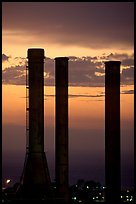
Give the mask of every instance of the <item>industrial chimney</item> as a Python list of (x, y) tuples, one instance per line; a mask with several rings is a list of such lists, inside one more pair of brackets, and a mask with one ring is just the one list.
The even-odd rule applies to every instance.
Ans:
[(32, 48), (34, 49), (28, 49), (28, 80), (29, 78), (27, 85), (28, 94), (27, 113), (27, 120), (28, 124), (27, 125), (28, 143), (27, 147), (25, 163), (24, 164), (24, 168), (21, 180), (21, 191), (24, 197), (31, 197), (35, 198), (39, 197), (41, 198), (45, 196), (46, 197), (51, 194), (50, 193), (50, 184), (51, 184), (49, 172), (46, 157), (44, 150), (44, 74), (43, 76), (44, 70), (44, 49), (38, 49)]
[(68, 203), (69, 201), (69, 193), (68, 186), (69, 188), (68, 177), (68, 127), (68, 58), (66, 57), (59, 57), (55, 58), (55, 70), (56, 90), (56, 139), (56, 143), (55, 141), (56, 146), (55, 150), (56, 154), (55, 153), (56, 159), (55, 171), (56, 173), (56, 180), (57, 194), (56, 196), (59, 201), (59, 203)]
[(106, 188), (106, 204), (119, 204), (120, 202), (120, 192), (121, 188), (120, 173), (120, 66), (121, 62), (119, 61), (107, 61), (109, 62), (105, 62), (105, 166)]

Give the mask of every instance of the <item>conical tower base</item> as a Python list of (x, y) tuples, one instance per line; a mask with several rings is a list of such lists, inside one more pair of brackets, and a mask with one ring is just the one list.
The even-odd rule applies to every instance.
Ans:
[(42, 153), (27, 153), (26, 156), (23, 173), (21, 179), (20, 186), (17, 192), (17, 195), (21, 195), (21, 197), (26, 198), (48, 198), (52, 196), (51, 189), (51, 182), (48, 169), (46, 157), (45, 153), (44, 152)]

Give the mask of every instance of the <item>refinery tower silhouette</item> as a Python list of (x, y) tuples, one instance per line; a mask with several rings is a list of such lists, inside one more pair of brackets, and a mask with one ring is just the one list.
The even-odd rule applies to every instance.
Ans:
[(51, 182), (48, 165), (44, 148), (44, 57), (44, 49), (38, 48), (32, 48), (28, 50), (27, 56), (28, 60), (28, 64), (26, 68), (26, 142), (26, 153), (23, 171), (20, 181), (19, 187), (17, 191), (17, 195), (24, 199), (45, 199), (49, 202), (52, 202), (56, 199), (60, 203), (69, 203), (68, 182), (68, 57), (61, 57), (55, 58), (56, 80), (56, 163), (55, 167), (56, 177), (56, 193), (54, 194), (52, 189)]
[[(68, 59), (67, 57), (59, 57), (55, 58), (55, 74), (56, 102), (55, 106), (56, 114), (55, 118), (56, 122), (55, 133), (55, 171), (56, 189), (55, 194), (53, 193), (47, 160), (44, 148), (44, 58), (45, 60), (44, 49), (38, 48), (32, 48), (28, 50), (27, 56), (28, 60), (28, 65), (26, 68), (26, 129), (27, 136), (26, 143), (26, 153), (24, 165), (19, 187), (17, 191), (17, 195), (24, 199), (47, 199), (48, 203), (52, 201), (59, 203), (69, 203), (69, 169), (68, 146)], [(106, 188), (106, 204), (120, 204), (120, 61), (110, 61), (105, 63), (105, 166)]]

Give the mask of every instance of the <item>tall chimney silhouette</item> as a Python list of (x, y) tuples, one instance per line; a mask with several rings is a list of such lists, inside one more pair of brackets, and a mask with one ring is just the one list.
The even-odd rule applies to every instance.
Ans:
[(56, 145), (56, 155), (55, 153), (56, 159), (56, 163), (55, 167), (56, 177), (57, 197), (58, 197), (60, 203), (67, 203), (69, 202), (68, 181), (68, 131), (68, 58), (66, 57), (59, 57), (55, 58), (55, 69), (56, 89)]
[(28, 130), (28, 145), (26, 153), (26, 159), (24, 164), (24, 168), (21, 180), (22, 192), (25, 197), (43, 197), (49, 194), (50, 184), (51, 183), (49, 173), (46, 157), (44, 150), (44, 74), (43, 76), (44, 70), (44, 49), (38, 49), (32, 48), (34, 49), (28, 49), (28, 75), (29, 83), (27, 84), (27, 88), (29, 92), (29, 97), (28, 95), (29, 103), (29, 109), (27, 106), (28, 116), (28, 120), (29, 122), (27, 132)]
[(109, 62), (105, 62), (105, 166), (106, 188), (106, 204), (119, 204), (120, 202), (121, 178), (120, 180), (120, 66), (121, 62), (119, 61), (107, 61)]

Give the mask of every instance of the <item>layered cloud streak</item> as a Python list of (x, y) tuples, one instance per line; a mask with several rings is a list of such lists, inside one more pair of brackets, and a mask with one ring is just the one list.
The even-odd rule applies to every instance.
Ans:
[[(97, 56), (93, 57), (87, 56), (81, 57), (69, 56), (69, 85), (72, 86), (80, 86), (97, 87), (104, 86), (105, 80), (105, 67), (104, 62), (108, 60), (119, 60), (120, 58), (121, 64), (121, 84), (126, 85), (133, 85), (134, 83), (134, 57), (133, 55), (112, 53), (108, 55), (103, 54), (102, 56)], [(14, 58), (10, 57), (5, 54), (2, 55), (3, 66), (4, 68), (2, 74), (2, 80), (3, 84), (7, 84), (24, 85), (26, 84), (26, 62), (27, 62), (25, 58), (18, 57)], [(44, 64), (44, 69), (45, 85), (50, 86), (56, 85), (55, 84), (55, 60), (47, 57)], [(10, 65), (10, 61), (12, 62)], [(7, 65), (7, 67), (4, 66)]]

